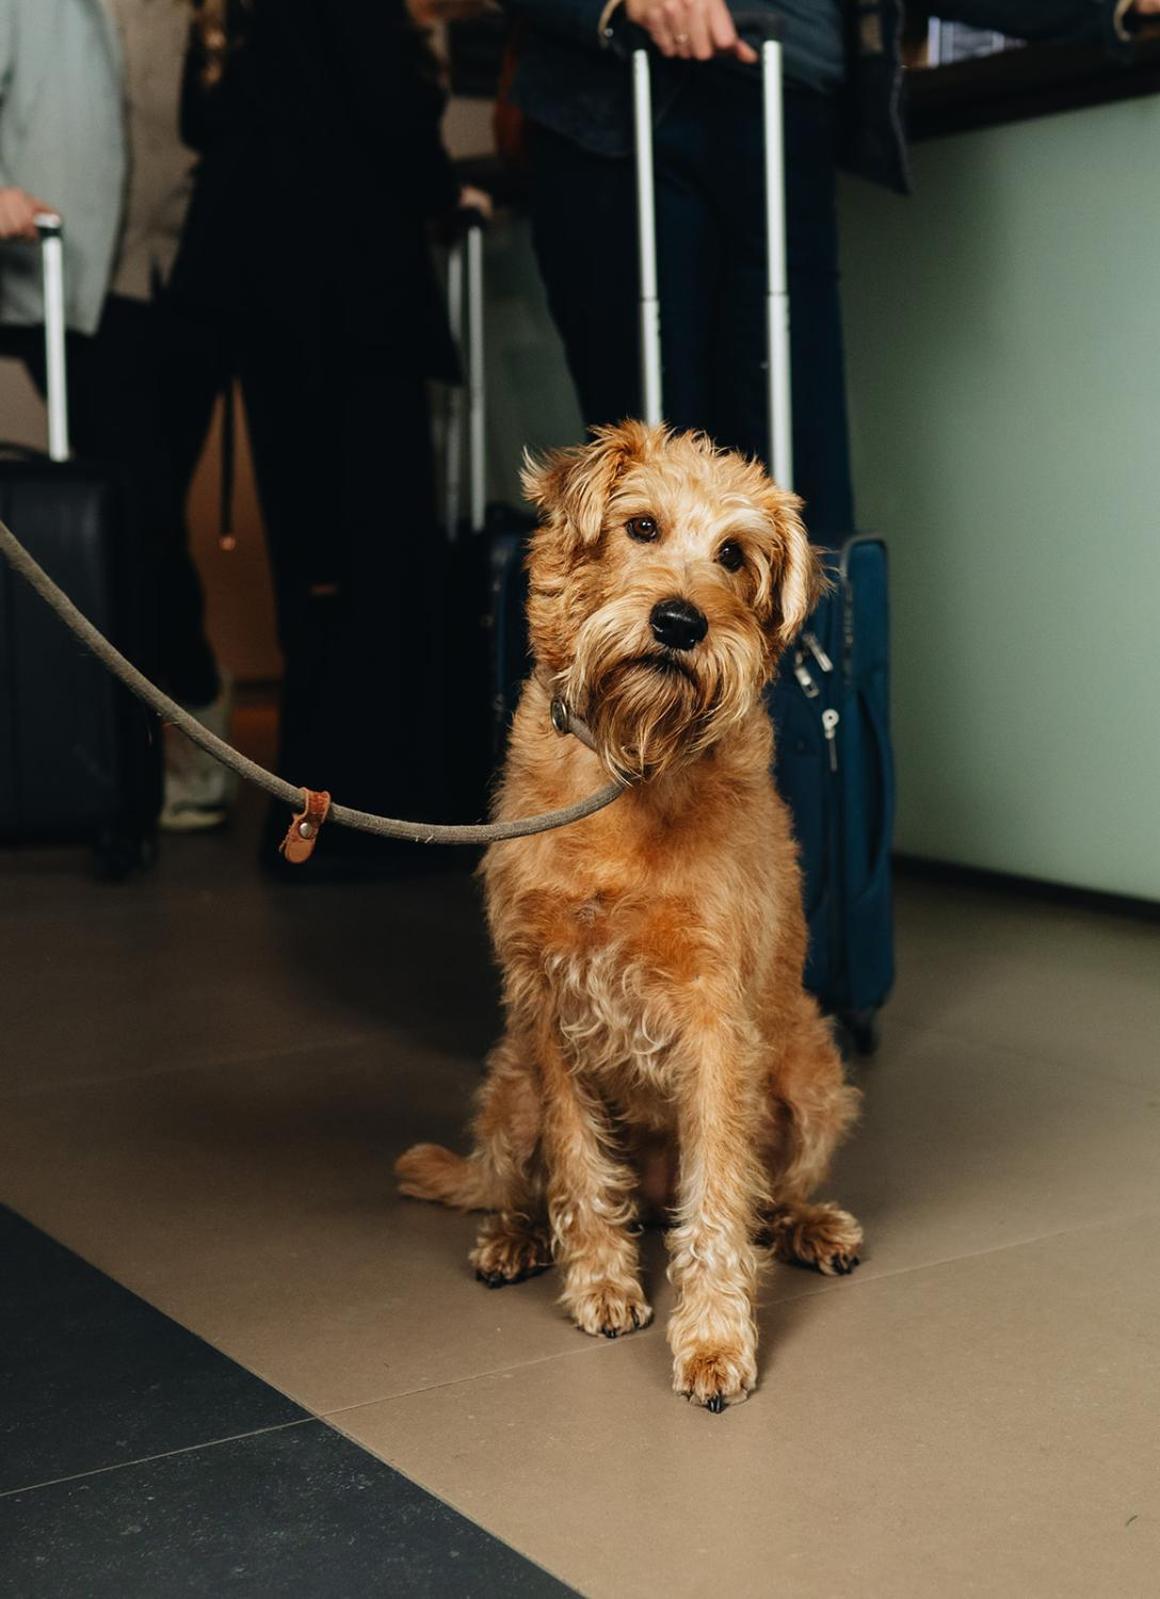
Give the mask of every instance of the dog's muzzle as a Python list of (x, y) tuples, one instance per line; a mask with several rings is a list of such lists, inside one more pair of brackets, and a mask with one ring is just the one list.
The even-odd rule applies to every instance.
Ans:
[(708, 630), (708, 623), (702, 612), (679, 596), (659, 601), (653, 608), (650, 617), (651, 630), (655, 639), (665, 647), (683, 651), (691, 650), (704, 639)]

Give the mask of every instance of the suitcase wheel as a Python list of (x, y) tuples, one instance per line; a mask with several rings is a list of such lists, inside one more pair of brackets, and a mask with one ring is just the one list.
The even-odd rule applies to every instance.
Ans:
[(857, 1054), (864, 1057), (872, 1056), (877, 1052), (880, 1042), (880, 1029), (877, 1010), (868, 1010), (843, 1013), (839, 1019)]

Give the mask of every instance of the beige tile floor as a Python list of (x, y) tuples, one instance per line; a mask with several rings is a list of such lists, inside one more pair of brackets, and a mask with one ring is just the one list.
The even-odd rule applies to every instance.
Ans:
[[(414, 1136), (457, 1138), (496, 1014), (474, 886), (465, 878), (361, 890), (267, 885), (256, 877), (247, 828), (171, 846), (153, 879), (115, 890), (86, 882), (70, 852), (0, 856), (0, 1199), (588, 1595), (989, 1596), (1156, 1596), (1160, 1577), (1160, 928), (1134, 920), (965, 889), (906, 884), (899, 894), (899, 981), (879, 1057), (865, 1073), (865, 1123), (843, 1156), (833, 1188), (866, 1222), (869, 1246), (860, 1272), (836, 1283), (775, 1267), (764, 1289), (761, 1387), (750, 1402), (715, 1418), (670, 1396), (662, 1327), (614, 1344), (584, 1339), (561, 1318), (551, 1275), (498, 1294), (478, 1287), (465, 1264), (471, 1221), (394, 1198), (390, 1161)], [(645, 1260), (661, 1318), (668, 1302), (660, 1240), (648, 1239)]]

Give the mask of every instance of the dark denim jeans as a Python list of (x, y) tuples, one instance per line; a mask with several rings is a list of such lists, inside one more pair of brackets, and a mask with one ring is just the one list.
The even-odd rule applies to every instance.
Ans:
[[(654, 135), (665, 415), (673, 426), (702, 428), (723, 444), (765, 457), (767, 446), (765, 257), (762, 119), (759, 82), (720, 66), (692, 74)], [(560, 331), (586, 423), (596, 425), (640, 413), (638, 283), (633, 162), (594, 154), (538, 125), (532, 139), (534, 241), (554, 319)], [(785, 100), (787, 223), (790, 286), (795, 486), (807, 501), (806, 520), (815, 541), (832, 544), (853, 529), (853, 514), (839, 293), (835, 185), (836, 109), (828, 97), (788, 85)]]

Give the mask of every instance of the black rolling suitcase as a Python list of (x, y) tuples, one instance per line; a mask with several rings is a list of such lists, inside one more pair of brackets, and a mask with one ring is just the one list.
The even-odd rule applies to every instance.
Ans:
[[(450, 392), (446, 434), (445, 528), (448, 551), (448, 652), (451, 710), (453, 776), (457, 809), (463, 814), (486, 814), (489, 785), (503, 757), (508, 728), (529, 663), (526, 624), (526, 547), (536, 519), (527, 511), (501, 502), (487, 502), (485, 467), (486, 407), (484, 347), (483, 218), (467, 211), (461, 238), (452, 245), (448, 260), (448, 308), (451, 327), (462, 354), (465, 388)], [(467, 457), (468, 511), (461, 512), (461, 465)]]
[[(810, 938), (805, 984), (844, 1025), (857, 1049), (868, 1053), (876, 1044), (876, 1014), (894, 982), (891, 859), (894, 789), (889, 722), (889, 640), (886, 548), (879, 537), (853, 536), (825, 557), (834, 587), (815, 612), (796, 647), (786, 653), (768, 696), (776, 733), (775, 780), (792, 813), (803, 866), (805, 906)], [(759, 32), (766, 161), (768, 358), (771, 472), (783, 486), (792, 487), (789, 303), (786, 264), (781, 59), (777, 20), (766, 13), (735, 13), (739, 32)], [(646, 421), (662, 420), (662, 379), (651, 143), (652, 127), (648, 54), (638, 49), (632, 58), (640, 239), (642, 374)]]
[[(157, 720), (92, 658), (28, 586), (0, 562), (0, 840), (6, 843), (46, 840), (90, 841), (102, 876), (121, 877), (150, 859), (161, 798), (161, 741)], [(129, 656), (147, 666), (145, 574), (127, 497), (115, 476), (94, 465), (69, 461), (66, 385), (62, 247), (59, 220), (46, 218), (41, 225), (48, 376), (49, 454), (0, 446), (0, 515), (81, 610)]]

